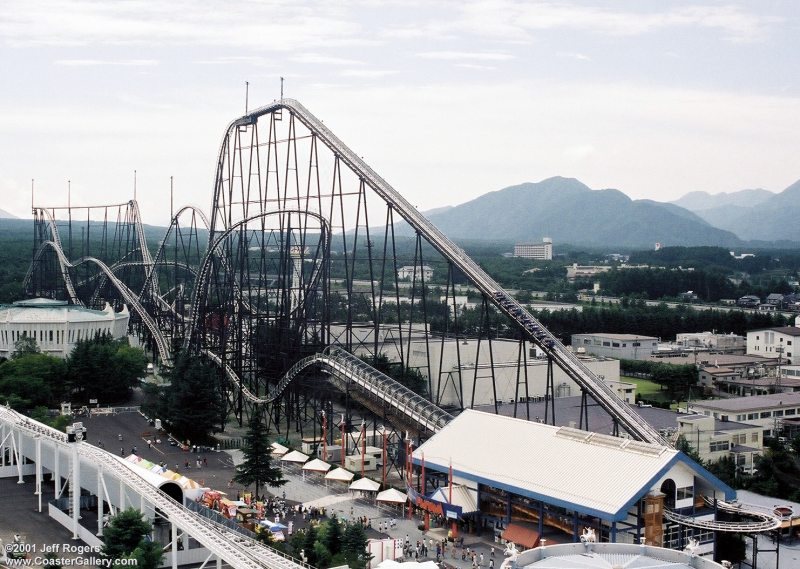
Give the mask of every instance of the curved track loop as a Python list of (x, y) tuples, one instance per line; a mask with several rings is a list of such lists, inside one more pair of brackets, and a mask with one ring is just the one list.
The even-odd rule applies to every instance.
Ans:
[(310, 569), (310, 566), (296, 562), (279, 552), (249, 539), (230, 529), (215, 523), (187, 509), (166, 494), (135, 474), (120, 458), (86, 443), (67, 443), (66, 434), (28, 418), (4, 406), (0, 406), (0, 422), (19, 430), (32, 438), (42, 437), (51, 444), (75, 449), (82, 461), (113, 475), (135, 491), (148, 503), (161, 512), (182, 531), (186, 532), (214, 554), (236, 569), (262, 568), (267, 569)]
[[(319, 221), (323, 241), (330, 242), (330, 228), (326, 219), (320, 215), (310, 212), (295, 210), (281, 210), (274, 212), (266, 212), (257, 214), (241, 220), (231, 226), (214, 238), (214, 243), (210, 243), (197, 274), (189, 319), (190, 331), (186, 334), (183, 348), (187, 349), (195, 335), (198, 322), (198, 312), (201, 307), (201, 300), (206, 297), (210, 269), (218, 249), (224, 242), (227, 237), (242, 227), (246, 227), (251, 222), (264, 218), (279, 215), (301, 215), (313, 217)], [(235, 291), (246, 308), (250, 310), (249, 305), (240, 292), (235, 281), (234, 283)], [(312, 281), (319, 278), (321, 272), (317, 271)], [(227, 266), (227, 258), (221, 257), (221, 262)]]
[[(51, 212), (43, 208), (41, 211), (47, 219), (47, 225), (50, 230), (52, 241), (56, 246), (58, 250), (62, 250), (62, 244), (55, 220)], [(62, 277), (67, 291), (70, 296), (70, 300), (77, 305), (84, 306), (83, 302), (79, 299), (76, 292), (70, 276), (63, 264), (60, 264)], [(43, 243), (38, 249), (34, 256), (34, 260), (30, 265), (22, 284), (23, 289), (27, 289), (31, 280), (36, 262), (40, 257), (45, 248)]]
[(330, 347), (320, 353), (309, 356), (296, 362), (266, 396), (260, 397), (252, 393), (241, 381), (234, 371), (217, 356), (209, 351), (202, 352), (223, 369), (228, 380), (234, 384), (252, 404), (270, 404), (277, 400), (289, 384), (303, 371), (313, 366), (319, 366), (323, 372), (332, 376), (341, 387), (348, 384), (357, 388), (362, 392), (391, 406), (395, 412), (403, 415), (424, 430), (434, 433), (439, 431), (453, 419), (452, 415), (371, 366), (359, 358), (340, 348)]
[[(752, 521), (729, 522), (731, 521), (698, 520), (691, 516), (686, 516), (665, 508), (665, 517), (669, 520), (685, 526), (714, 531), (741, 533), (760, 533), (775, 530), (781, 526), (781, 520), (775, 516), (768, 513), (747, 509), (741, 505), (737, 505), (722, 501), (717, 501), (716, 508), (722, 511), (752, 518)], [(706, 503), (710, 506), (714, 506), (713, 501), (705, 498)]]
[(127, 304), (140, 316), (155, 340), (160, 357), (166, 366), (170, 366), (172, 360), (168, 344), (153, 318), (141, 304), (137, 296), (123, 282), (119, 280), (111, 269), (102, 260), (92, 257), (82, 257), (74, 263), (70, 262), (57, 244), (51, 241), (46, 241), (40, 247), (39, 255), (47, 248), (51, 248), (57, 255), (63, 273), (68, 272), (68, 268), (73, 268), (84, 263), (92, 263), (98, 267), (109, 281), (120, 293)]
[(208, 230), (210, 226), (208, 219), (203, 211), (196, 206), (188, 205), (178, 210), (172, 218), (168, 230), (160, 242), (155, 257), (150, 259), (151, 263), (146, 280), (142, 289), (142, 295), (143, 297), (148, 287), (152, 290), (157, 302), (160, 297), (157, 293), (158, 287), (156, 283), (157, 277), (155, 273), (156, 266), (163, 258), (165, 254), (165, 246), (173, 230), (177, 228), (180, 216), (185, 212), (190, 211), (200, 218), (206, 230)]
[[(259, 117), (281, 109), (288, 110), (313, 133), (374, 191), (441, 254), (465, 274), (468, 279), (502, 312), (508, 316), (521, 329), (528, 339), (540, 348), (573, 380), (583, 389), (589, 392), (602, 408), (623, 425), (635, 439), (665, 445), (669, 444), (661, 435), (632, 409), (607, 385), (590, 370), (522, 306), (514, 299), (479, 266), (427, 219), (299, 102), (292, 99), (283, 99), (260, 108), (230, 123), (222, 143), (218, 161), (219, 166), (223, 165), (225, 145), (234, 129), (256, 123)], [(221, 185), (217, 184), (213, 203), (218, 203)], [(212, 218), (211, 236), (215, 231)]]

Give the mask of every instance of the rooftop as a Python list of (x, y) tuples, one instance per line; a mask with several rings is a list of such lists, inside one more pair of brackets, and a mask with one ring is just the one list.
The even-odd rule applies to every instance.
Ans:
[[(456, 476), (605, 519), (623, 519), (632, 504), (650, 489), (655, 480), (677, 463), (683, 462), (701, 476), (706, 473), (674, 448), (565, 427), (560, 427), (467, 409), (413, 453), (415, 463), (420, 463), (424, 452), (426, 467), (445, 472), (452, 466)], [(733, 492), (724, 486), (726, 492)]]
[(659, 338), (653, 337), (634, 334), (625, 334), (603, 333), (585, 333), (583, 334), (576, 334), (573, 336), (595, 336), (605, 338), (621, 340), (650, 340), (657, 341)]
[(783, 327), (775, 327), (748, 331), (748, 335), (755, 332), (770, 331), (787, 335), (796, 336), (800, 336), (800, 328), (792, 326), (785, 326)]
[(782, 393), (715, 400), (708, 400), (698, 401), (694, 403), (694, 407), (714, 411), (723, 411), (736, 412), (763, 409), (777, 408), (800, 405), (800, 392), (790, 392), (786, 393)]

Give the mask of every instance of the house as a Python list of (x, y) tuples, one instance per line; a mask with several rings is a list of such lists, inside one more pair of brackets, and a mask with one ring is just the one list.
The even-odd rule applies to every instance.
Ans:
[(747, 336), (747, 354), (778, 358), (787, 364), (799, 363), (796, 344), (800, 338), (800, 328), (793, 326), (786, 326), (748, 331)]
[(737, 306), (744, 307), (753, 308), (758, 306), (761, 302), (760, 297), (753, 295), (746, 295), (739, 298), (736, 302)]

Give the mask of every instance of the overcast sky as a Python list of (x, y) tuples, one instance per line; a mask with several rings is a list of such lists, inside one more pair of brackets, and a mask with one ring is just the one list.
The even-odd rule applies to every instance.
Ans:
[(163, 225), (169, 220), (169, 175), (175, 177), (175, 202), (209, 208), (217, 149), (228, 121), (244, 112), (246, 80), (250, 82), (250, 108), (279, 97), (279, 76), (286, 77), (285, 94), (299, 100), (421, 210), (460, 203), (505, 186), (559, 175), (577, 178), (593, 188), (618, 188), (632, 197), (670, 201), (693, 189), (717, 192), (759, 187), (778, 192), (800, 178), (800, 2), (793, 0), (675, 2), (655, 1), (395, 1), (170, 1), (3, 0), (0, 9), (0, 208), (30, 218), (30, 179), (35, 178), (37, 206), (66, 204), (68, 179), (72, 180), (72, 204), (119, 203), (132, 198), (135, 169), (144, 222)]

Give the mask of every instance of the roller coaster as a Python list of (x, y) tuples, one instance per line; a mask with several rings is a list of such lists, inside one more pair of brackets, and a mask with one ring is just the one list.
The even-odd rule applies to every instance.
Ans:
[[(439, 430), (452, 412), (476, 405), (476, 384), (497, 394), (493, 355), (498, 341), (518, 344), (517, 365), (524, 370), (533, 347), (548, 364), (547, 397), (552, 398), (552, 365), (557, 366), (608, 413), (616, 430), (621, 426), (634, 439), (665, 444), (665, 440), (520, 304), (299, 102), (283, 98), (231, 122), (221, 142), (209, 216), (193, 206), (178, 209), (152, 255), (137, 203), (65, 208), (35, 207), (35, 253), (25, 284), (27, 295), (60, 298), (91, 307), (128, 305), (133, 325), (164, 366), (170, 366), (179, 349), (203, 355), (221, 369), (230, 411), (241, 419), (255, 408), (268, 408), (276, 428), (283, 419), (300, 429), (325, 403), (312, 400), (301, 379), (321, 369), (336, 388), (373, 401), (372, 411), (385, 423), (399, 413), (421, 433)], [(416, 370), (424, 377), (425, 389), (416, 395), (368, 365), (383, 356), (389, 360), (393, 374)], [(526, 376), (514, 384), (514, 415), (527, 410), (531, 387)], [(456, 296), (466, 288), (476, 301), (468, 312), (458, 305)], [(476, 362), (489, 361), (490, 378), (478, 377)], [(455, 353), (455, 366), (442, 355), (447, 348)], [(463, 348), (465, 338), (477, 339), (472, 349)], [(401, 267), (412, 268), (412, 277), (403, 279)]]

